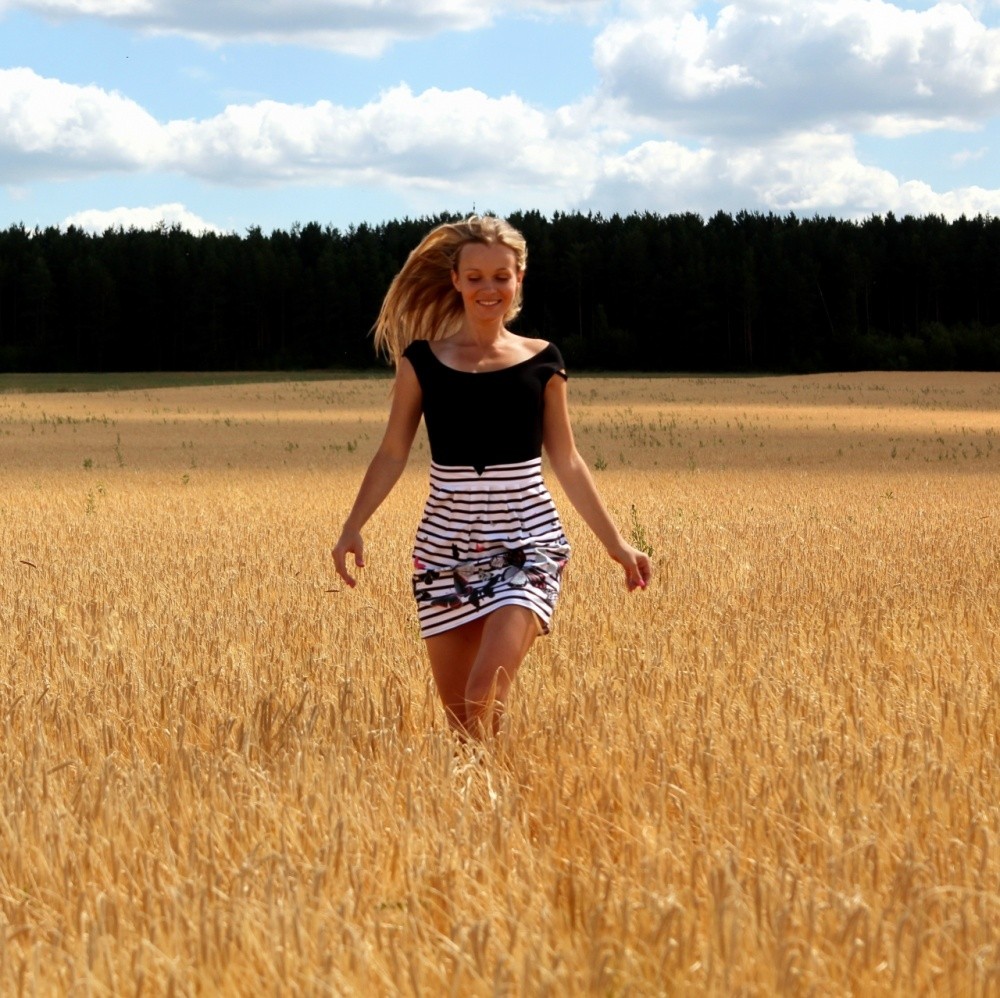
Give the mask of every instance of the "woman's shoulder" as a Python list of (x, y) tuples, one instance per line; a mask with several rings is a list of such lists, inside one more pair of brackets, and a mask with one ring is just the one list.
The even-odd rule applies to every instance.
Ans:
[(520, 340), (522, 347), (526, 348), (529, 354), (532, 355), (540, 352), (551, 346), (551, 342), (541, 338), (523, 336), (516, 334)]
[(402, 352), (402, 356), (406, 357), (412, 361), (414, 357), (424, 357), (429, 351), (429, 344), (427, 340), (423, 339), (417, 339), (410, 342)]
[(554, 363), (561, 369), (565, 366), (564, 359), (560, 349), (554, 342), (541, 339), (532, 341), (537, 345), (533, 355), (541, 360)]
[(537, 359), (543, 361), (549, 361), (555, 359), (562, 363), (562, 355), (556, 343), (540, 338), (522, 337), (522, 345), (526, 350), (528, 359)]
[(542, 339), (533, 339), (525, 341), (531, 352), (528, 359), (517, 367), (531, 373), (532, 377), (539, 377), (543, 386), (556, 374), (564, 381), (568, 378), (565, 362), (558, 346), (550, 341)]

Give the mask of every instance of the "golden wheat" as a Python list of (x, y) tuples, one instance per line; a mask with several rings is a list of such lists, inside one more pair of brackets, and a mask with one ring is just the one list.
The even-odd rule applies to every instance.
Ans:
[(407, 554), (425, 490), (427, 448), (421, 437), (405, 476), (368, 528), (368, 563), (357, 591), (344, 591), (333, 573), (328, 551), (382, 430), (387, 382), (341, 382), (62, 395), (0, 395), (0, 634), (0, 992), (34, 994), (796, 994), (997, 993), (1000, 988), (1000, 613), (997, 602), (1000, 378), (911, 374), (741, 380), (573, 380), (576, 437), (622, 530), (653, 549), (658, 576), (648, 592), (627, 596), (618, 573), (553, 486), (575, 550), (551, 636), (537, 642), (517, 683), (505, 734), (483, 757), (455, 748), (428, 676), (410, 599)]

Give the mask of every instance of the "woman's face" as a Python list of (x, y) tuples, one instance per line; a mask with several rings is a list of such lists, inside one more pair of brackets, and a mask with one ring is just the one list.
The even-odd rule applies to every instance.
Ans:
[(466, 315), (473, 320), (482, 321), (493, 319), (500, 321), (511, 307), (523, 276), (517, 269), (517, 258), (514, 250), (502, 244), (468, 243), (461, 249), (452, 279), (455, 288), (462, 297)]

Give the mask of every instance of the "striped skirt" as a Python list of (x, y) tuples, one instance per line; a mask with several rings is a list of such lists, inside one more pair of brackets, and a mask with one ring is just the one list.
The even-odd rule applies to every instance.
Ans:
[(561, 574), (571, 552), (555, 507), (542, 478), (540, 457), (523, 463), (488, 466), (480, 473), (472, 467), (431, 464), (429, 493), (417, 531), (413, 554), (413, 584), (422, 638), (427, 638), (483, 616), (506, 604), (522, 606), (536, 613), (542, 633), (547, 633), (560, 587)]

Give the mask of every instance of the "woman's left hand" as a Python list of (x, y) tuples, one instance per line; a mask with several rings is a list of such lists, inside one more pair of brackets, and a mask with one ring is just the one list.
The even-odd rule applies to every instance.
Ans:
[(646, 589), (652, 577), (652, 568), (649, 556), (643, 552), (627, 544), (623, 544), (618, 550), (609, 552), (612, 558), (624, 567), (627, 587), (630, 592), (636, 589)]

